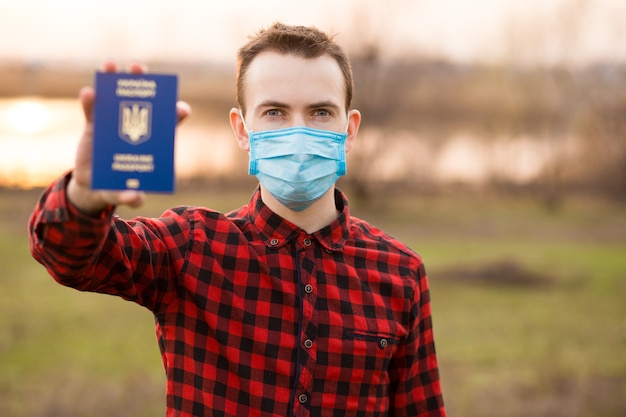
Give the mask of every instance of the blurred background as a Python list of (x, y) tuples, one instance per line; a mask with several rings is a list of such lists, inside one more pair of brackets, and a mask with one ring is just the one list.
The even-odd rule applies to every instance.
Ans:
[[(181, 204), (199, 204), (226, 211), (246, 203), (256, 182), (246, 175), (247, 156), (238, 150), (228, 124), (227, 112), (234, 104), (235, 51), (257, 30), (276, 21), (314, 26), (332, 32), (352, 57), (356, 86), (354, 105), (364, 116), (358, 144), (348, 156), (348, 174), (339, 184), (351, 200), (352, 212), (405, 241), (424, 257), (431, 282), (436, 337), (445, 398), (451, 416), (626, 416), (626, 150), (626, 4), (620, 0), (499, 0), (360, 0), (301, 2), (282, 0), (219, 2), (154, 0), (91, 2), (78, 1), (0, 0), (0, 337), (0, 416), (143, 416), (164, 414), (164, 379), (150, 313), (112, 297), (77, 293), (59, 286), (29, 257), (25, 223), (43, 187), (71, 167), (83, 120), (77, 97), (79, 87), (89, 84), (105, 59), (116, 59), (123, 67), (134, 60), (146, 63), (152, 71), (178, 74), (181, 98), (193, 105), (193, 116), (178, 129), (176, 151), (178, 190), (173, 196), (153, 195), (140, 213), (157, 216), (166, 208)], [(120, 210), (125, 217), (137, 215), (138, 211)]]

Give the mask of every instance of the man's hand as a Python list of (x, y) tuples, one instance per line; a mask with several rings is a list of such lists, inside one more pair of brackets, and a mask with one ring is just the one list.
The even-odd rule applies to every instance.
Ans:
[[(109, 205), (127, 205), (131, 207), (139, 207), (145, 202), (145, 193), (133, 190), (117, 191), (101, 191), (91, 190), (93, 131), (93, 111), (95, 92), (92, 87), (83, 87), (80, 91), (79, 96), (85, 119), (84, 129), (77, 148), (74, 171), (67, 188), (67, 195), (70, 202), (78, 209), (89, 214), (96, 214)], [(176, 104), (177, 118), (179, 123), (191, 114), (191, 108), (187, 103), (180, 101)], [(130, 65), (129, 72), (135, 74), (142, 74), (147, 72), (147, 68), (140, 64), (135, 63)], [(104, 66), (104, 72), (118, 72), (117, 64), (109, 60)]]

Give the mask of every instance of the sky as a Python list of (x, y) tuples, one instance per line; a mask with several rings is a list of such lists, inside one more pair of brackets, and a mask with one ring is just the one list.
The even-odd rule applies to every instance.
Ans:
[[(384, 55), (391, 58), (411, 56), (460, 62), (514, 63), (548, 65), (557, 64), (626, 63), (626, 0), (323, 0), (309, 1), (285, 0), (110, 0), (94, 2), (83, 0), (0, 0), (0, 65), (73, 65), (87, 69), (98, 68), (105, 59), (115, 59), (123, 67), (129, 61), (163, 61), (197, 63), (222, 63), (234, 66), (236, 51), (251, 34), (275, 21), (314, 26), (333, 33), (351, 56), (369, 45), (379, 46)], [(76, 136), (82, 125), (82, 116), (74, 100), (53, 100), (28, 97), (0, 98), (0, 184), (43, 185), (72, 165)], [(191, 124), (183, 124), (184, 138), (177, 150), (177, 170), (199, 166), (227, 170), (235, 152), (231, 132), (212, 132), (210, 136), (220, 136), (221, 149), (212, 148), (210, 162), (205, 154), (198, 152), (207, 135), (205, 131), (194, 131)], [(468, 148), (468, 140), (456, 140), (439, 156), (440, 170), (446, 175), (460, 175), (449, 167), (462, 169), (462, 175), (483, 175), (486, 171), (462, 165), (459, 161), (479, 161), (478, 156), (487, 154), (483, 149)], [(521, 140), (513, 153), (524, 156), (527, 143)]]
[(626, 1), (616, 0), (320, 0), (313, 1), (277, 0), (206, 1), (202, 0), (111, 0), (95, 2), (80, 0), (0, 0), (0, 59), (34, 62), (53, 61), (91, 64), (109, 58), (121, 60), (160, 60), (233, 62), (236, 49), (257, 29), (278, 20), (293, 24), (310, 24), (337, 34), (338, 40), (350, 51), (357, 50), (368, 42), (382, 43), (384, 52), (391, 57), (412, 54), (464, 62), (514, 60), (545, 63), (560, 61), (576, 63), (594, 61), (625, 62), (626, 55)]

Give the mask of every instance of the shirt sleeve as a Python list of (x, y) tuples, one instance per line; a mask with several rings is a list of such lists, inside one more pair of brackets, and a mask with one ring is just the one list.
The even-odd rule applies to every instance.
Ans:
[(400, 345), (390, 364), (390, 376), (392, 383), (390, 389), (391, 402), (390, 415), (397, 417), (404, 416), (425, 417), (446, 417), (446, 412), (444, 407), (435, 348), (432, 326), (430, 295), (427, 276), (422, 263), (417, 268), (417, 280), (411, 314), (412, 325), (410, 334), (405, 342)]
[(135, 302), (155, 312), (163, 308), (176, 288), (175, 280), (177, 269), (182, 267), (184, 254), (188, 245), (189, 223), (186, 219), (186, 211), (169, 211), (160, 219), (137, 218), (131, 221), (124, 221), (114, 214), (114, 207), (106, 207), (97, 218), (82, 213), (67, 201), (66, 187), (72, 173), (68, 173), (44, 191), (29, 220), (29, 232), (31, 255), (44, 266), (57, 283), (83, 291), (96, 292), (119, 296), (127, 300)]

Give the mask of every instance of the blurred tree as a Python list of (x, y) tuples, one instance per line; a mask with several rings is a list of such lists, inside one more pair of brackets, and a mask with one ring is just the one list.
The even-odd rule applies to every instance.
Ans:
[(369, 142), (358, 146), (350, 156), (350, 175), (344, 180), (351, 188), (355, 196), (365, 202), (369, 201), (375, 188), (379, 183), (380, 172), (376, 170), (376, 159), (395, 144), (393, 123), (398, 113), (402, 113), (406, 104), (403, 92), (406, 88), (406, 84), (413, 80), (409, 77), (402, 77), (399, 73), (398, 63), (388, 61), (384, 53), (386, 36), (381, 31), (390, 30), (389, 22), (393, 20), (393, 13), (403, 10), (409, 0), (391, 0), (385, 3), (369, 2), (370, 7), (358, 9), (354, 15), (351, 36), (359, 41), (351, 58), (354, 73), (355, 89), (354, 107), (360, 110), (363, 116), (360, 140)]

